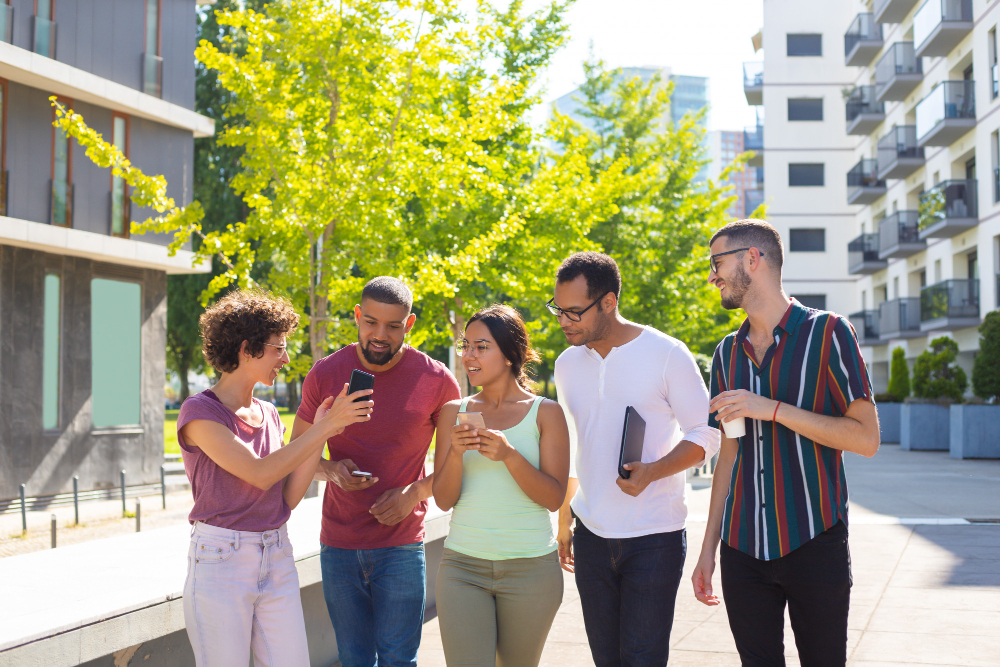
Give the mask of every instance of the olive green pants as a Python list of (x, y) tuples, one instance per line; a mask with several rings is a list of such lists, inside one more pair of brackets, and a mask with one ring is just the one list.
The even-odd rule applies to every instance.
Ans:
[(468, 556), (445, 548), (436, 583), (436, 604), (444, 653), (448, 667), (537, 667), (550, 627), (562, 601), (564, 583), (556, 551), (540, 557), (492, 561)]

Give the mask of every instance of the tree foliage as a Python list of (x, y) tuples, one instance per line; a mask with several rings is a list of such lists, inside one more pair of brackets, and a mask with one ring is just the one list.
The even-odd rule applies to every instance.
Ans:
[(906, 360), (905, 353), (905, 349), (901, 347), (897, 347), (893, 349), (891, 360), (888, 385), (887, 389), (889, 394), (893, 396), (897, 402), (909, 397), (911, 392), (909, 369)]
[(967, 377), (964, 370), (957, 365), (958, 343), (950, 337), (942, 336), (931, 341), (930, 346), (919, 355), (914, 363), (913, 384), (914, 393), (917, 397), (929, 399), (949, 398), (960, 402), (968, 384)]
[(981, 398), (1000, 402), (1000, 310), (995, 310), (988, 313), (979, 327), (980, 339), (980, 349), (973, 363), (972, 378), (972, 384), (973, 392)]

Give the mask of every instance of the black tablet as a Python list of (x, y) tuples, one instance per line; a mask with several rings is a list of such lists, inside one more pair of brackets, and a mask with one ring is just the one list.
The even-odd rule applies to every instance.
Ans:
[(630, 478), (630, 471), (624, 468), (625, 463), (641, 462), (642, 458), (645, 425), (645, 421), (632, 406), (628, 406), (625, 413), (618, 471), (621, 478), (626, 479)]

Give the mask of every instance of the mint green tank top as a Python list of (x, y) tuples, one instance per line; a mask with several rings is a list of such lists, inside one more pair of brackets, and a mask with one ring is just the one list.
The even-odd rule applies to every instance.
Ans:
[[(503, 463), (490, 460), (475, 450), (463, 453), (463, 469), (461, 494), (452, 512), (449, 534), (445, 542), (445, 547), (469, 556), (490, 560), (504, 560), (518, 558), (532, 558), (552, 553), (557, 547), (548, 510), (530, 499), (520, 488)], [(536, 397), (528, 413), (520, 423), (503, 431), (509, 443), (537, 469), (540, 464), (539, 442), (540, 434), (537, 424), (537, 413), (543, 397)], [(465, 413), (468, 399), (462, 401), (460, 411)]]

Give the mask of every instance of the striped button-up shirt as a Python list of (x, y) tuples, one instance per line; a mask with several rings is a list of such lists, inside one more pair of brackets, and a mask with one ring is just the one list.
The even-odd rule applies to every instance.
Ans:
[[(771, 560), (784, 556), (838, 522), (848, 520), (848, 492), (841, 450), (821, 445), (775, 421), (746, 419), (746, 435), (740, 439), (724, 510), (721, 538), (730, 546), (761, 560)], [(749, 339), (749, 319), (719, 344), (713, 358), (710, 393), (713, 398), (724, 391), (742, 389), (823, 415), (842, 416), (854, 399), (872, 400), (871, 384), (853, 328), (845, 318), (829, 312), (806, 308), (793, 299), (773, 334), (774, 342), (758, 365)], [(719, 428), (715, 412), (708, 423)]]

